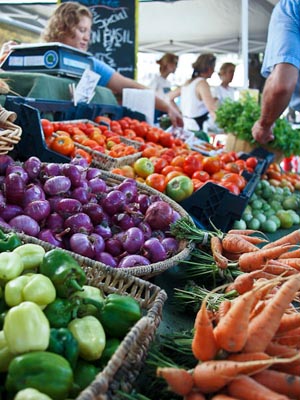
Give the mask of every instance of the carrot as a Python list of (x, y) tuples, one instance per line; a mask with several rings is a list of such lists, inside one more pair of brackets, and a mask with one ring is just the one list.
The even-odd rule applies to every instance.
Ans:
[(218, 323), (219, 320), (224, 317), (231, 307), (231, 301), (227, 299), (224, 299), (220, 304), (216, 313), (216, 322)]
[(192, 351), (194, 356), (197, 360), (204, 361), (210, 360), (214, 358), (217, 353), (219, 349), (216, 342), (213, 330), (213, 325), (208, 313), (206, 306), (206, 299), (204, 299), (198, 312), (195, 319), (194, 329), (194, 333), (192, 341)]
[[(275, 362), (278, 363), (286, 363), (291, 361), (295, 358), (287, 359), (271, 359), (245, 362), (232, 361), (228, 360), (213, 360), (200, 363), (195, 367), (193, 373), (194, 385), (204, 393), (211, 393), (220, 390), (239, 375), (244, 374), (252, 374), (267, 368)], [(299, 358), (300, 354), (295, 357)]]
[(205, 397), (201, 392), (197, 391), (191, 391), (190, 393), (185, 396), (184, 395), (184, 400), (205, 400)]
[(284, 236), (273, 242), (271, 242), (267, 244), (262, 248), (266, 249), (271, 248), (279, 246), (286, 244), (294, 244), (292, 245), (299, 244), (300, 242), (300, 229), (296, 229), (296, 230)]
[(299, 399), (300, 397), (300, 377), (298, 377), (278, 371), (270, 370), (266, 370), (258, 373), (251, 377), (259, 383), (272, 390), (278, 393), (280, 393), (289, 397)]
[(229, 395), (234, 396), (241, 400), (288, 400), (290, 399), (286, 396), (275, 392), (254, 380), (254, 379), (250, 377), (245, 375), (241, 375), (235, 379), (230, 382), (228, 386), (228, 391)]
[(238, 297), (233, 301), (229, 311), (226, 314), (219, 322), (213, 331), (217, 345), (221, 348), (229, 352), (237, 352), (242, 350), (246, 342), (248, 334), (248, 327), (250, 314), (256, 298), (254, 291), (250, 291)]
[(212, 254), (217, 266), (222, 269), (226, 269), (228, 265), (228, 260), (222, 253), (222, 243), (221, 239), (217, 236), (213, 236), (210, 240), (210, 246)]
[(235, 290), (240, 294), (242, 294), (252, 289), (254, 285), (254, 279), (251, 275), (250, 273), (244, 273), (242, 274), (237, 276), (234, 281), (230, 286), (231, 288)]
[(292, 330), (291, 330), (279, 336), (275, 336), (274, 340), (281, 344), (286, 345), (290, 347), (299, 347), (300, 345), (300, 327), (297, 328)]
[(259, 244), (269, 242), (267, 239), (261, 237), (255, 236), (249, 236), (240, 234), (239, 236), (244, 239), (253, 244)]
[[(266, 353), (273, 357), (288, 358), (294, 357), (295, 356), (299, 353), (298, 349), (289, 347), (290, 346), (283, 345), (272, 341), (268, 346), (266, 350)], [(290, 363), (284, 364), (273, 364), (271, 368), (274, 369), (297, 375), (300, 373), (300, 359), (298, 359)]]
[(193, 378), (192, 374), (186, 370), (182, 368), (168, 367), (158, 367), (156, 371), (156, 375), (164, 379), (167, 383), (170, 390), (175, 393), (179, 395), (184, 396), (190, 393), (194, 385)]
[(272, 357), (265, 352), (241, 353), (243, 352), (239, 353), (233, 353), (228, 355), (226, 359), (231, 361), (246, 362), (250, 361), (267, 360), (271, 358)]
[(273, 274), (279, 276), (288, 276), (293, 275), (297, 273), (297, 270), (283, 263), (279, 259), (277, 260), (268, 260), (263, 269), (265, 272)]
[(291, 275), (282, 285), (273, 297), (260, 313), (250, 321), (248, 329), (248, 338), (243, 351), (250, 352), (265, 351), (265, 350), (279, 327), (281, 318), (285, 312), (297, 292), (300, 288), (300, 275)]
[(300, 256), (300, 248), (298, 248), (292, 251), (289, 251), (279, 256), (279, 259), (290, 258), (294, 258), (292, 257), (299, 258)]
[(291, 246), (287, 245), (285, 246), (279, 246), (271, 248), (265, 249), (266, 248), (259, 249), (255, 252), (251, 253), (245, 253), (240, 256), (238, 262), (239, 269), (244, 272), (250, 272), (255, 270), (262, 269), (268, 260), (277, 258), (277, 257), (288, 249)]
[(222, 240), (222, 247), (227, 251), (233, 253), (237, 253), (256, 252), (258, 249), (258, 247), (251, 243), (250, 243), (241, 236), (236, 234), (227, 234)]
[(300, 313), (295, 312), (295, 313), (288, 314), (284, 314), (281, 319), (279, 327), (276, 333), (277, 335), (281, 333), (283, 333), (295, 328), (300, 327)]
[(300, 258), (283, 258), (279, 260), (281, 261), (283, 265), (286, 265), (295, 269), (298, 271), (300, 271)]
[(223, 250), (223, 254), (228, 260), (233, 261), (237, 261), (239, 258), (242, 253), (243, 255), (243, 252), (237, 253), (235, 253), (229, 252), (224, 249)]
[(223, 394), (218, 394), (214, 396), (210, 399), (213, 400), (240, 400), (235, 397), (230, 396)]
[(228, 234), (236, 234), (247, 235), (256, 234), (256, 233), (264, 235), (263, 234), (263, 232), (257, 230), (249, 229), (232, 229), (228, 231)]

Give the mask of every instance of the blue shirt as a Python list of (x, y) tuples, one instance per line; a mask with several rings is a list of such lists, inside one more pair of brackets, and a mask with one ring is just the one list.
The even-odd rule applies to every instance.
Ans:
[(116, 72), (114, 69), (102, 61), (93, 57), (91, 57), (92, 63), (92, 68), (94, 72), (100, 75), (100, 78), (97, 85), (106, 87), (113, 74)]
[[(299, 71), (300, 67), (300, 0), (280, 0), (274, 8), (270, 21), (268, 33), (268, 38), (261, 72), (264, 77), (267, 77), (272, 71), (275, 65), (281, 63), (288, 63), (294, 65)], [(300, 110), (300, 76), (291, 99), (289, 106), (296, 110)]]

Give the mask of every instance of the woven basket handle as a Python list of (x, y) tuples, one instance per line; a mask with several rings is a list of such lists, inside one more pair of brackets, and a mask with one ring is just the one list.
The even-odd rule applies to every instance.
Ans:
[(4, 108), (1, 105), (0, 108), (0, 123), (3, 122), (1, 123), (8, 121), (13, 122), (15, 121), (17, 117), (16, 113), (9, 111), (8, 111)]

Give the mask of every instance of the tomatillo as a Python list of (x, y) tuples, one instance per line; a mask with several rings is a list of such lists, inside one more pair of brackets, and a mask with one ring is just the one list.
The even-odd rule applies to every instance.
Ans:
[(180, 202), (189, 197), (193, 193), (194, 189), (194, 185), (192, 180), (188, 177), (184, 175), (180, 175), (180, 176), (175, 177), (168, 182), (166, 189), (166, 194), (172, 199), (177, 202)]

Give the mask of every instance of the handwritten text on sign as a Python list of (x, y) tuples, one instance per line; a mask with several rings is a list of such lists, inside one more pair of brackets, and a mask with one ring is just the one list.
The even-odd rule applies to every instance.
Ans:
[(135, 61), (135, 0), (128, 0), (123, 2), (127, 6), (122, 6), (122, 1), (116, 7), (105, 5), (90, 6), (89, 8), (93, 15), (93, 25), (91, 37), (91, 45), (89, 49), (95, 57), (103, 61), (124, 75), (132, 78), (134, 77)]

